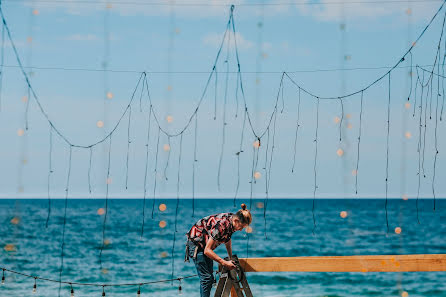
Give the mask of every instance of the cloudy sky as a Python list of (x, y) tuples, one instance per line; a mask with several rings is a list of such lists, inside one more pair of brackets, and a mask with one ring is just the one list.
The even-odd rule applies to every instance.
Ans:
[[(195, 164), (195, 197), (233, 197), (240, 180), (238, 197), (265, 197), (266, 177), (270, 174), (269, 192), (272, 197), (313, 197), (316, 118), (316, 100), (302, 92), (300, 105), (298, 88), (285, 78), (279, 101), (275, 135), (270, 127), (270, 142), (275, 136), (274, 151), (267, 144), (268, 132), (262, 139), (258, 157), (253, 152), (254, 136), (247, 123), (239, 166), (237, 162), (243, 123), (243, 102), (237, 83), (236, 40), (239, 54), (246, 102), (255, 133), (263, 133), (270, 122), (283, 71), (287, 71), (294, 81), (318, 96), (340, 96), (364, 88), (395, 65), (420, 34), (440, 7), (441, 1), (278, 1), (236, 1), (234, 13), (237, 34), (228, 34), (217, 65), (217, 76), (213, 75), (198, 112), (197, 141), (197, 160)], [(130, 129), (128, 104), (142, 71), (146, 71), (153, 108), (163, 130), (174, 134), (183, 129), (198, 105), (224, 35), (231, 3), (219, 0), (211, 1), (73, 1), (43, 0), (28, 1), (2, 0), (2, 9), (21, 59), (42, 106), (54, 126), (73, 144), (87, 146), (103, 138), (116, 126), (112, 137), (109, 188), (110, 197), (144, 197), (144, 187), (149, 106), (147, 97), (140, 98), (140, 88), (131, 106)], [(342, 100), (321, 100), (319, 107), (318, 136), (318, 156), (316, 165), (317, 197), (385, 197), (387, 142), (387, 108), (389, 85), (387, 77), (364, 92), (359, 169), (356, 173), (361, 95)], [(50, 126), (33, 97), (28, 98), (28, 88), (20, 70), (10, 41), (5, 39), (0, 120), (1, 146), (0, 197), (48, 197)], [(388, 185), (388, 197), (416, 197), (418, 191), (419, 141), (419, 112), (413, 118), (414, 96), (405, 107), (411, 84), (409, 58), (391, 73), (391, 89)], [(147, 197), (177, 197), (190, 198), (192, 194), (195, 118), (184, 132), (180, 160), (180, 137), (169, 139), (161, 133), (156, 157), (158, 127), (152, 117), (149, 144), (149, 157), (146, 188)], [(109, 139), (91, 149), (90, 194), (88, 181), (90, 149), (73, 148), (68, 197), (104, 197), (106, 189)], [(69, 145), (53, 132), (49, 189), (51, 197), (64, 197), (69, 163)], [(431, 197), (435, 148), (436, 95), (432, 97), (432, 107), (427, 115), (426, 145), (423, 134), (421, 197)], [(424, 65), (429, 71), (434, 62), (444, 14), (443, 9), (413, 50), (413, 65)], [(446, 177), (446, 157), (443, 153), (445, 121), (438, 122), (436, 177), (435, 190), (438, 197), (445, 197), (446, 186), (440, 181)], [(251, 185), (254, 161), (258, 179)], [(298, 139), (295, 141), (298, 111), (300, 106)], [(412, 94), (417, 76), (413, 67)], [(358, 195), (354, 194), (358, 174)], [(433, 94), (437, 93), (435, 76)]]

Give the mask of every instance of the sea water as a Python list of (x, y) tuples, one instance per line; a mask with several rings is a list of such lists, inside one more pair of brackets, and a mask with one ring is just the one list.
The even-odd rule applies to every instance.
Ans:
[[(104, 229), (104, 214), (98, 214), (98, 210), (105, 207), (105, 200), (68, 199), (67, 203), (63, 263), (61, 281), (104, 284), (119, 283), (141, 283), (195, 275), (196, 271), (193, 263), (184, 263), (184, 250), (185, 234), (198, 219), (207, 215), (222, 212), (237, 212), (242, 201), (251, 206), (253, 216), (252, 231), (249, 235), (244, 231), (233, 233), (233, 253), (241, 257), (275, 257), (420, 254), (446, 253), (446, 200), (437, 199), (435, 212), (432, 199), (414, 200), (388, 199), (386, 219), (385, 199), (316, 199), (314, 205), (312, 199), (237, 200), (235, 208), (233, 199), (179, 199), (178, 208), (176, 199), (158, 200), (147, 199), (145, 205), (145, 226), (142, 234), (143, 210), (143, 200), (108, 199), (106, 224)], [(446, 296), (446, 272), (330, 273), (279, 272), (275, 273), (247, 273), (247, 279), (254, 296), (401, 296), (404, 291), (410, 296)], [(58, 280), (61, 269), (62, 234), (64, 220), (65, 200), (51, 200), (51, 210), (47, 227), (48, 200), (0, 200), (0, 267), (39, 277)], [(58, 296), (59, 284), (37, 280), (37, 292), (32, 294), (34, 279), (6, 272), (6, 283), (0, 287), (0, 296)], [(178, 296), (178, 280), (141, 286), (141, 296)], [(197, 276), (181, 281), (183, 296), (199, 296), (199, 282)], [(133, 286), (105, 287), (106, 296), (135, 296), (138, 288)], [(101, 296), (103, 288), (73, 285), (75, 296)], [(65, 284), (60, 287), (61, 296), (70, 296), (70, 286)], [(225, 248), (223, 244), (214, 251), (222, 257), (227, 256)], [(100, 262), (100, 252), (104, 235), (106, 241)], [(162, 202), (168, 207), (163, 212), (158, 209)], [(394, 233), (396, 226), (401, 228), (401, 234)], [(340, 216), (341, 210), (347, 212), (345, 219)]]

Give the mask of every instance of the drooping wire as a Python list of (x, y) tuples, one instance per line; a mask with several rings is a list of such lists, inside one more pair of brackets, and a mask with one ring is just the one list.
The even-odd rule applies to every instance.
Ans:
[(265, 197), (263, 205), (264, 228), (264, 234), (266, 240), (267, 238), (267, 230), (266, 211), (266, 207), (268, 202), (269, 196), (268, 182), (269, 178), (268, 171), (268, 156), (270, 137), (270, 130), (268, 127), (268, 131), (266, 137), (267, 137), (267, 141), (265, 153), (265, 159), (264, 168), (263, 168), (265, 172)]
[(237, 160), (237, 182), (235, 194), (233, 204), (235, 208), (236, 205), (236, 199), (238, 194), (240, 183), (240, 154), (243, 153), (244, 129), (245, 131), (246, 122), (247, 108), (246, 106), (243, 113), (244, 115), (243, 122), (241, 132), (241, 136), (239, 149), (237, 153), (236, 152)]
[(194, 151), (193, 155), (192, 172), (192, 217), (196, 216), (195, 215), (195, 165), (198, 160), (197, 159), (197, 142), (198, 122), (198, 114), (195, 114), (194, 136)]
[(409, 101), (411, 97), (412, 94), (413, 84), (413, 54), (414, 53), (410, 52), (410, 73), (409, 71), (410, 77), (410, 89), (409, 93), (408, 98), (407, 100)]
[(64, 262), (64, 258), (65, 236), (66, 227), (67, 207), (68, 201), (69, 185), (71, 173), (72, 157), (72, 152), (73, 146), (69, 146), (69, 158), (66, 184), (65, 193), (64, 217), (63, 222), (62, 236), (61, 253), (60, 259), (59, 280), (59, 285), (58, 296), (60, 297), (62, 280), (62, 275)]
[(291, 172), (294, 173), (295, 164), (296, 162), (297, 144), (298, 132), (300, 125), (299, 121), (300, 119), (300, 114), (301, 96), (301, 92), (299, 87), (298, 92), (298, 100), (297, 117), (296, 130), (295, 134), (294, 149), (293, 159), (293, 163), (292, 167)]
[(55, 283), (66, 284), (71, 286), (74, 285), (80, 286), (101, 287), (109, 287), (132, 286), (140, 286), (153, 284), (164, 283), (173, 281), (178, 280), (182, 280), (191, 278), (199, 276), (197, 274), (173, 279), (166, 279), (154, 281), (149, 281), (137, 283), (106, 283), (102, 284), (98, 283), (86, 283), (67, 281), (63, 281), (45, 278), (34, 276), (20, 272), (0, 267), (1, 270), (6, 271), (10, 273), (23, 276), (28, 278)]
[(146, 151), (145, 171), (144, 174), (144, 195), (143, 200), (142, 217), (143, 215), (142, 221), (141, 234), (141, 238), (143, 237), (145, 220), (145, 209), (147, 193), (147, 177), (148, 173), (149, 155), (149, 151), (150, 135), (151, 123), (152, 107), (150, 104), (148, 122), (147, 134)]
[(219, 192), (220, 190), (220, 184), (221, 170), (223, 159), (224, 149), (226, 138), (226, 124), (227, 126), (226, 117), (227, 98), (228, 92), (229, 70), (230, 47), (231, 36), (231, 32), (229, 30), (228, 32), (227, 51), (226, 60), (223, 62), (226, 63), (226, 69), (225, 88), (224, 93), (223, 108), (222, 131), (222, 135), (221, 150), (219, 160), (217, 175), (217, 188)]
[(339, 124), (339, 141), (342, 142), (342, 126), (344, 115), (344, 107), (342, 98), (339, 98), (340, 103), (341, 107), (341, 118)]
[(158, 176), (157, 168), (158, 166), (159, 145), (159, 144), (161, 128), (158, 128), (158, 132), (156, 148), (155, 164), (154, 171), (154, 183), (152, 201), (153, 199), (152, 208), (152, 216), (151, 214), (152, 219), (154, 218), (155, 200), (156, 189)]
[(358, 172), (359, 168), (360, 150), (361, 133), (362, 123), (363, 105), (363, 92), (361, 92), (360, 109), (359, 131), (358, 135), (357, 150), (357, 158), (355, 176), (355, 191), (357, 195), (358, 193)]
[(48, 228), (48, 225), (50, 217), (51, 211), (51, 206), (50, 187), (51, 175), (53, 171), (52, 168), (52, 148), (53, 144), (52, 135), (52, 130), (53, 130), (52, 126), (50, 126), (49, 141), (49, 164), (48, 169), (47, 186), (48, 206), (48, 213), (45, 226)]
[(173, 278), (174, 272), (174, 261), (175, 257), (174, 256), (176, 239), (177, 227), (178, 215), (180, 196), (180, 172), (181, 168), (182, 150), (183, 134), (181, 134), (180, 139), (179, 151), (178, 164), (177, 185), (177, 193), (175, 217), (175, 222), (174, 227), (173, 236), (172, 253), (171, 251), (172, 259), (172, 265), (171, 278)]
[(167, 173), (167, 171), (169, 164), (171, 152), (171, 145), (170, 136), (167, 136), (168, 140), (167, 146), (168, 145), (167, 157), (166, 164), (164, 170), (164, 177), (166, 181), (168, 180)]
[(319, 102), (320, 102), (319, 98), (317, 98), (317, 102), (316, 121), (315, 137), (314, 141), (315, 145), (314, 161), (314, 165), (313, 169), (314, 173), (314, 180), (313, 199), (312, 206), (313, 226), (312, 232), (314, 236), (315, 234), (316, 225), (315, 212), (315, 206), (316, 192), (318, 187), (317, 184), (317, 166), (318, 148), (318, 144), (317, 146), (318, 140), (319, 120)]
[[(2, 110), (2, 90), (3, 82), (4, 70), (3, 68), (4, 64), (4, 60), (5, 42), (5, 27), (3, 23), (2, 23), (1, 42), (1, 50), (0, 63), (1, 61), (0, 70), (0, 113)], [(1, 2), (0, 4), (1, 6)]]
[[(129, 167), (129, 154), (131, 141), (130, 138), (130, 133), (131, 121), (132, 109), (130, 105), (128, 119), (127, 139), (127, 146), (126, 165), (126, 172), (125, 187), (126, 191), (128, 189), (128, 185)], [(143, 86), (144, 88), (144, 83), (145, 79), (143, 82)]]
[(214, 120), (216, 120), (217, 114), (217, 102), (218, 84), (218, 74), (216, 65), (215, 64), (213, 68), (215, 76), (214, 81)]
[[(440, 78), (441, 77), (437, 76), (437, 93), (436, 100), (435, 119), (434, 140), (434, 147), (435, 151), (433, 168), (432, 189), (433, 199), (434, 197), (433, 209), (435, 212), (436, 208), (436, 197), (435, 186), (436, 170), (436, 166), (438, 154), (439, 153), (438, 148), (438, 137), (437, 133), (438, 125), (438, 114), (440, 85)], [(437, 66), (437, 71), (439, 74), (439, 63)]]
[(109, 140), (108, 158), (107, 165), (107, 171), (106, 188), (105, 203), (105, 207), (104, 218), (102, 226), (102, 243), (99, 256), (99, 260), (101, 269), (102, 269), (102, 258), (103, 250), (105, 246), (105, 237), (106, 227), (108, 212), (108, 206), (109, 190), (109, 186), (111, 182), (110, 178), (111, 156), (112, 141), (112, 137), (110, 137)]
[(389, 174), (388, 176), (389, 168), (389, 147), (390, 127), (390, 112), (391, 92), (391, 76), (389, 72), (388, 77), (388, 93), (387, 124), (387, 130), (386, 151), (386, 168), (385, 189), (385, 195), (386, 199), (385, 204), (386, 224), (387, 228), (387, 233), (389, 232), (388, 213), (387, 207), (388, 201), (388, 180)]

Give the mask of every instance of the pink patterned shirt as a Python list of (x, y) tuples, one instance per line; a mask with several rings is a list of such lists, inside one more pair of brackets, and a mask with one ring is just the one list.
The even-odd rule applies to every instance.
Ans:
[(192, 227), (186, 235), (194, 244), (199, 246), (204, 249), (209, 238), (209, 236), (213, 238), (217, 243), (217, 246), (222, 243), (226, 243), (230, 240), (232, 235), (235, 231), (232, 224), (232, 219), (233, 213), (219, 213), (221, 214), (211, 215), (203, 218), (197, 221)]

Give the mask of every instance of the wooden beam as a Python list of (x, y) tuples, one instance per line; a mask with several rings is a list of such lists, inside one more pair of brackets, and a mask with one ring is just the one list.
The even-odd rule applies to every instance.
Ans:
[(413, 255), (372, 255), (350, 256), (332, 256), (310, 257), (279, 257), (239, 259), (241, 266), (245, 272), (404, 272), (427, 271), (446, 271), (446, 254), (415, 254)]

